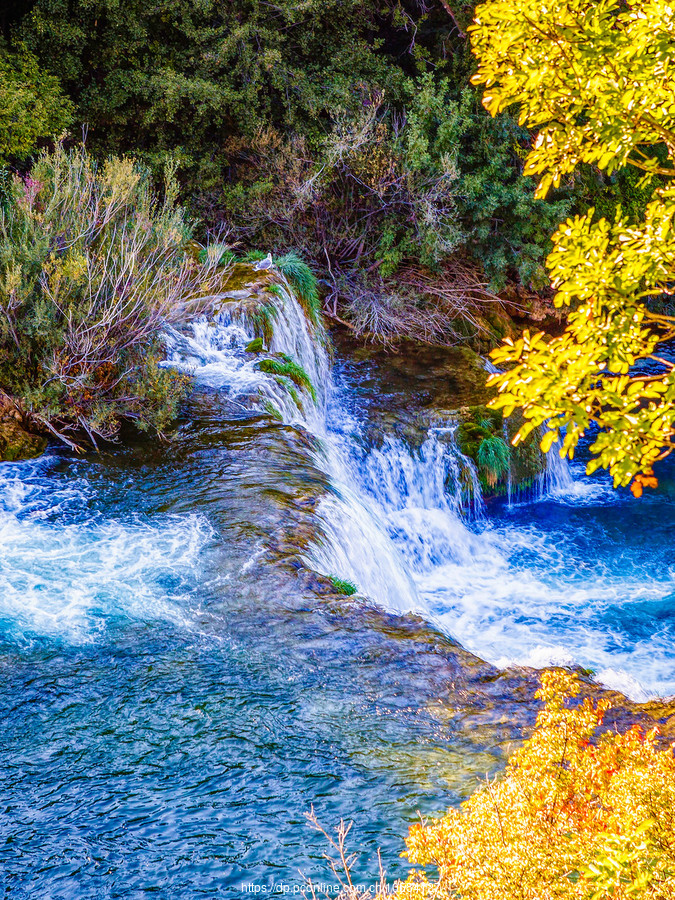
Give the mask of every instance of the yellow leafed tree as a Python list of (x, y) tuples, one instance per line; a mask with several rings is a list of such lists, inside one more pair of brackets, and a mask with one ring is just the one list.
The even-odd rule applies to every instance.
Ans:
[(429, 875), (419, 870), (398, 886), (398, 897), (451, 900), (671, 900), (675, 895), (675, 761), (672, 750), (657, 747), (655, 731), (645, 735), (636, 727), (621, 735), (611, 731), (595, 735), (607, 706), (605, 702), (568, 703), (580, 692), (576, 676), (560, 671), (545, 673), (538, 695), (545, 703), (532, 736), (512, 758), (503, 777), (487, 782), (459, 809), (452, 809), (441, 819), (411, 827), (407, 843), (407, 854), (414, 865), (433, 866), (437, 874)]
[(471, 35), (479, 66), (474, 82), (484, 85), (484, 104), (493, 115), (513, 105), (520, 109), (520, 122), (537, 133), (524, 172), (539, 178), (538, 196), (565, 181), (582, 162), (611, 173), (623, 166), (637, 167), (654, 190), (642, 221), (634, 221), (620, 210), (612, 221), (596, 217), (593, 209), (564, 223), (555, 234), (548, 264), (557, 306), (570, 308), (566, 331), (554, 339), (526, 331), (517, 342), (506, 341), (492, 356), (503, 372), (491, 379), (499, 393), (493, 405), (508, 414), (520, 407), (525, 420), (516, 441), (547, 423), (542, 449), (548, 451), (560, 437), (563, 454), (572, 457), (581, 435), (594, 428), (589, 474), (601, 466), (610, 470), (615, 486), (631, 484), (637, 496), (645, 486), (656, 486), (653, 466), (675, 449), (675, 372), (672, 363), (659, 357), (659, 344), (675, 336), (675, 318), (657, 311), (652, 298), (668, 298), (675, 288), (675, 62), (675, 6), (665, 0), (489, 0), (478, 7)]

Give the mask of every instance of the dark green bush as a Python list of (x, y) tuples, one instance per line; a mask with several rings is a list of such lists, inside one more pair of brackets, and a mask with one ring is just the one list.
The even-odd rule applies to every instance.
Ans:
[[(618, 195), (640, 204), (639, 187), (621, 182), (599, 186), (593, 174), (577, 180), (551, 201), (535, 201), (532, 183), (522, 178), (522, 162), (531, 138), (508, 114), (489, 118), (469, 82), (475, 65), (464, 33), (475, 6), (468, 0), (429, 3), (422, 0), (280, 0), (271, 7), (264, 0), (214, 1), (166, 0), (153, 4), (136, 0), (35, 0), (30, 12), (14, 25), (14, 40), (36, 55), (41, 67), (59, 80), (75, 105), (77, 122), (87, 122), (89, 147), (96, 156), (132, 152), (157, 173), (169, 159), (177, 164), (184, 198), (205, 227), (228, 224), (236, 235), (238, 252), (260, 247), (283, 259), (291, 250), (305, 260), (320, 280), (325, 308), (350, 320), (357, 329), (390, 340), (407, 333), (429, 341), (490, 340), (486, 302), (510, 281), (538, 291), (548, 284), (543, 265), (552, 232), (580, 195), (595, 191), (607, 205)], [(320, 297), (312, 290), (306, 305), (312, 315)]]
[(23, 49), (20, 53), (9, 53), (0, 39), (0, 166), (13, 162), (22, 162), (34, 151), (40, 141), (58, 135), (71, 123), (73, 115), (73, 105), (63, 92), (57, 78), (43, 70), (34, 56)]

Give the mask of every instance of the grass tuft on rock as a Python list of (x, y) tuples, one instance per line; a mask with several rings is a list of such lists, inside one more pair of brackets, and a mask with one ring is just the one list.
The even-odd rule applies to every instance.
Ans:
[(482, 438), (477, 451), (477, 460), (488, 485), (493, 487), (508, 474), (510, 466), (510, 450), (503, 438), (494, 435)]
[(296, 253), (292, 251), (275, 260), (275, 264), (295, 291), (297, 298), (309, 319), (315, 326), (319, 324), (320, 319), (321, 301), (319, 296), (317, 279), (309, 265), (300, 258)]
[(260, 370), (268, 374), (287, 377), (297, 386), (307, 391), (315, 403), (317, 399), (316, 390), (304, 368), (285, 354), (280, 354), (277, 356), (264, 359), (259, 361), (257, 365)]
[(358, 589), (354, 583), (348, 580), (341, 579), (336, 576), (329, 576), (329, 580), (337, 592), (346, 596), (351, 596), (357, 593)]

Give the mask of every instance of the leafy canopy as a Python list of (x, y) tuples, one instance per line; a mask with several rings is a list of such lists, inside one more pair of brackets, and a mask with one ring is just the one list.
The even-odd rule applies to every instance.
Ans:
[(507, 341), (492, 354), (495, 362), (507, 370), (491, 379), (499, 393), (493, 404), (508, 414), (520, 407), (526, 420), (515, 440), (548, 423), (541, 447), (546, 451), (562, 436), (561, 454), (572, 457), (580, 437), (592, 426), (598, 429), (587, 471), (608, 467), (616, 486), (630, 484), (638, 496), (644, 486), (654, 486), (653, 465), (675, 448), (675, 376), (672, 363), (658, 357), (657, 345), (675, 336), (675, 318), (657, 313), (651, 300), (672, 292), (675, 276), (675, 128), (675, 8), (661, 0), (490, 0), (478, 7), (471, 35), (479, 66), (474, 82), (485, 85), (484, 104), (493, 115), (518, 103), (521, 125), (539, 130), (523, 171), (539, 177), (538, 196), (543, 197), (584, 162), (610, 173), (624, 166), (636, 167), (654, 192), (639, 222), (618, 208), (613, 221), (596, 217), (593, 209), (562, 224), (553, 238), (554, 247), (547, 261), (557, 305), (570, 307), (567, 330), (554, 340), (526, 331), (518, 342)]
[[(87, 123), (89, 150), (98, 158), (131, 153), (159, 174), (167, 158), (177, 162), (185, 201), (203, 224), (231, 226), (245, 247), (263, 247), (278, 256), (294, 249), (310, 262), (351, 324), (370, 333), (429, 335), (438, 340), (463, 339), (474, 334), (475, 308), (468, 317), (448, 315), (441, 298), (462, 280), (442, 269), (462, 255), (470, 258), (471, 288), (464, 293), (471, 301), (483, 282), (481, 267), (493, 292), (512, 279), (536, 290), (548, 282), (543, 261), (550, 247), (550, 235), (570, 209), (564, 197), (549, 203), (533, 199), (533, 184), (522, 176), (522, 154), (529, 136), (510, 116), (488, 117), (468, 79), (474, 66), (463, 29), (473, 10), (473, 0), (453, 0), (454, 25), (441, 3), (418, 0), (282, 0), (271, 5), (265, 0), (160, 0), (36, 0), (11, 34), (29, 47), (46, 70), (58, 77), (74, 102), (77, 122)], [(425, 294), (416, 270), (409, 283), (411, 265), (435, 288)]]

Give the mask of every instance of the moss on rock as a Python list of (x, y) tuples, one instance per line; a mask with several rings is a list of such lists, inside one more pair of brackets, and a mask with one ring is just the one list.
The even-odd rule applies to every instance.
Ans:
[(303, 368), (286, 354), (281, 353), (274, 356), (260, 360), (257, 364), (258, 368), (265, 373), (288, 378), (294, 384), (298, 387), (307, 391), (315, 402), (317, 398), (316, 390), (309, 376)]
[[(514, 448), (511, 442), (520, 425), (516, 416), (510, 417), (505, 423), (501, 413), (490, 409), (484, 405), (469, 407), (462, 407), (458, 412), (460, 423), (456, 434), (458, 446), (461, 452), (476, 464), (481, 482), (486, 495), (499, 495), (505, 493), (508, 480), (517, 488), (524, 488), (532, 484), (545, 468), (545, 458), (540, 449), (538, 435), (534, 432), (523, 442)], [(481, 444), (485, 441), (501, 440), (508, 451), (508, 466), (504, 465), (495, 466), (489, 460), (490, 454), (481, 453)]]
[(0, 461), (13, 461), (37, 457), (43, 453), (48, 442), (45, 437), (33, 434), (25, 430), (17, 419), (10, 413), (6, 413), (0, 420)]

